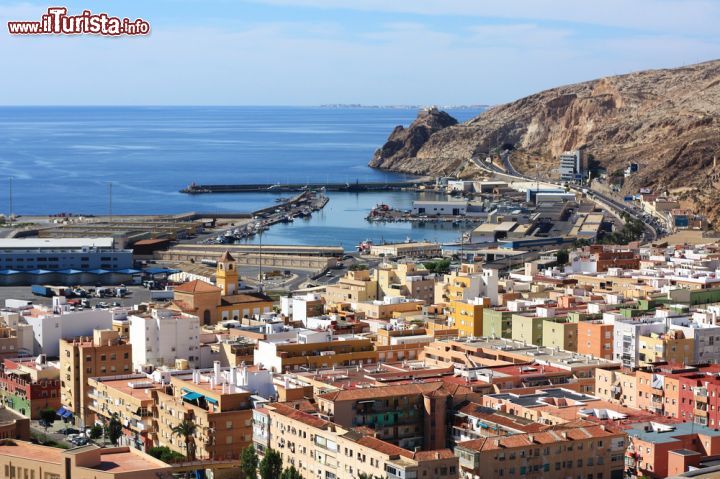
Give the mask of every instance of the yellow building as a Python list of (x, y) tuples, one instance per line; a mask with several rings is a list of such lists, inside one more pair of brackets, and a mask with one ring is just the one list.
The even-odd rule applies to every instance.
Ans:
[(435, 275), (423, 268), (419, 269), (416, 263), (408, 262), (409, 263), (387, 264), (383, 264), (379, 265), (375, 272), (375, 278), (378, 284), (378, 299), (382, 299), (386, 296), (401, 296), (423, 300), (428, 304), (432, 303), (434, 299), (434, 295)]
[(371, 277), (370, 272), (366, 270), (357, 270), (353, 271), (348, 271), (345, 276), (340, 279), (337, 284), (327, 286), (323, 295), (327, 304), (352, 303), (374, 300), (378, 299), (378, 283), (375, 279)]
[(483, 335), (483, 314), (484, 308), (490, 306), (490, 302), (488, 298), (477, 298), (472, 300), (454, 300), (449, 303), (449, 309), (453, 327), (457, 329), (460, 337), (479, 337)]
[(424, 302), (420, 300), (412, 300), (414, 299), (404, 300), (401, 298), (392, 298), (388, 297), (383, 301), (374, 301), (358, 302), (355, 306), (355, 311), (364, 314), (366, 318), (373, 319), (381, 319), (385, 320), (409, 315), (409, 314), (421, 312)]
[(661, 361), (666, 361), (672, 364), (690, 364), (694, 362), (694, 352), (695, 342), (694, 338), (686, 338), (681, 330), (671, 330), (666, 333), (662, 334), (653, 333), (649, 336), (640, 336), (639, 340), (638, 357), (640, 365), (647, 365), (654, 362)]
[(271, 298), (259, 292), (238, 293), (239, 277), (236, 260), (226, 251), (218, 260), (216, 272), (216, 286), (201, 280), (196, 280), (185, 283), (174, 289), (174, 297), (172, 309), (179, 310), (199, 317), (203, 325), (213, 325), (219, 321), (231, 319), (237, 320), (271, 312), (273, 303)]
[(64, 408), (72, 412), (84, 425), (94, 420), (94, 413), (89, 409), (90, 399), (88, 393), (90, 389), (88, 382), (90, 378), (97, 377), (114, 376), (120, 374), (129, 374), (132, 370), (132, 346), (121, 339), (117, 331), (111, 330), (95, 330), (93, 338), (78, 338), (70, 340), (61, 339), (60, 344), (60, 360), (61, 402)]

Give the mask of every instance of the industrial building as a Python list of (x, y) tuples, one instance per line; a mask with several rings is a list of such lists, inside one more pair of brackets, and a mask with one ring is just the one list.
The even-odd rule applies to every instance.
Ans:
[(0, 238), (0, 286), (28, 285), (37, 283), (66, 284), (116, 284), (122, 282), (129, 282), (137, 270), (132, 269), (133, 263), (132, 250), (116, 249), (112, 237), (94, 238), (79, 238)]

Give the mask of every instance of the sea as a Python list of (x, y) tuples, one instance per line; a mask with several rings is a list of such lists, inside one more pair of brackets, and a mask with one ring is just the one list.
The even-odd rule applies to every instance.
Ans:
[[(415, 108), (260, 107), (0, 107), (0, 212), (24, 215), (71, 214), (165, 214), (192, 211), (215, 212), (247, 212), (275, 204), (277, 193), (241, 193), (189, 195), (178, 192), (189, 184), (340, 182), (395, 180), (406, 176), (368, 168), (367, 162), (397, 124), (409, 125), (418, 113)], [(360, 240), (395, 242), (408, 239), (455, 242), (462, 231), (449, 225), (372, 224), (364, 220), (370, 209), (380, 202), (399, 208), (409, 208), (420, 193), (402, 192), (332, 193), (328, 205), (312, 218), (274, 226), (262, 236), (264, 244), (339, 245), (351, 250)], [(480, 113), (479, 109), (449, 109), (449, 113), (462, 122)]]

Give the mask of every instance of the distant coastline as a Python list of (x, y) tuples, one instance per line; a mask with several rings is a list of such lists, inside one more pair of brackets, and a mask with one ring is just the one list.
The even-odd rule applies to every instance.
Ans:
[(455, 110), (486, 110), (492, 106), (490, 105), (482, 104), (472, 105), (374, 105), (352, 104), (321, 104), (319, 108), (338, 109), (416, 109), (429, 108), (430, 106), (434, 106), (442, 110), (446, 110), (450, 109)]

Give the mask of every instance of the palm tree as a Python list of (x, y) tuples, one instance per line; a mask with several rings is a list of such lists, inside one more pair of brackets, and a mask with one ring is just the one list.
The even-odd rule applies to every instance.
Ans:
[(190, 419), (185, 419), (179, 424), (172, 428), (172, 435), (183, 436), (186, 450), (186, 456), (189, 461), (193, 461), (195, 458), (195, 449), (194, 436), (197, 431), (197, 425)]

